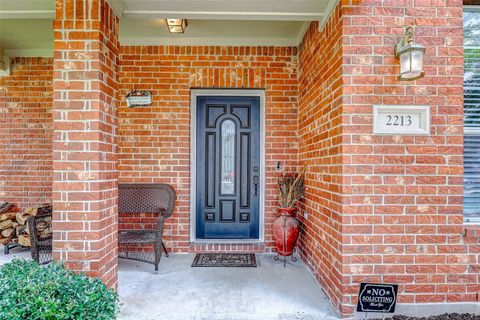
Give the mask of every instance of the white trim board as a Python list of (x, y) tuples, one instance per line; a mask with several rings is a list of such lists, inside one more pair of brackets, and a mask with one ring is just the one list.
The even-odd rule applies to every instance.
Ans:
[(304, 38), (306, 33), (310, 26), (311, 22), (304, 22), (300, 31), (297, 37), (295, 46), (298, 47), (300, 46)]
[(123, 17), (140, 19), (144, 18), (153, 19), (176, 18), (180, 17), (186, 19), (220, 20), (253, 20), (276, 21), (311, 21), (323, 16), (324, 14), (320, 12), (316, 13), (306, 12), (246, 12), (237, 11), (231, 12), (226, 11), (222, 12), (218, 11), (161, 11), (152, 10), (150, 11), (132, 10), (124, 9), (123, 12)]
[[(265, 238), (265, 94), (264, 90), (256, 89), (191, 89), (191, 93), (190, 110), (191, 114), (190, 133), (190, 243), (235, 243), (239, 244), (244, 243), (263, 243)], [(242, 96), (259, 97), (260, 101), (260, 168), (260, 178), (259, 229), (259, 239), (196, 239), (196, 214), (195, 210), (196, 204), (196, 130), (197, 96)]]
[(53, 48), (51, 49), (7, 49), (5, 50), (5, 54), (9, 55), (11, 57), (53, 57)]
[(55, 17), (55, 10), (11, 10), (7, 11), (0, 11), (0, 19), (54, 19)]
[[(276, 38), (272, 37), (268, 38), (247, 38), (249, 37), (241, 38), (212, 38), (206, 37), (199, 38), (189, 37), (180, 37), (176, 38), (170, 37), (128, 37), (120, 36), (120, 41), (122, 46), (162, 45), (202, 46), (206, 45), (213, 46), (271, 46), (294, 47), (298, 46), (298, 38)], [(303, 40), (303, 33), (302, 36), (300, 40)]]
[(334, 1), (329, 1), (328, 5), (324, 12), (324, 15), (322, 15), (319, 21), (319, 27), (318, 31), (322, 31), (325, 25), (332, 14), (339, 1), (340, 0), (332, 0)]

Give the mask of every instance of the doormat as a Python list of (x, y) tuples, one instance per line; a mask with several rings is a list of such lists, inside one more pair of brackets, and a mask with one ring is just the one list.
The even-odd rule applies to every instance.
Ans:
[(192, 267), (257, 267), (255, 254), (227, 253), (197, 253), (193, 261)]

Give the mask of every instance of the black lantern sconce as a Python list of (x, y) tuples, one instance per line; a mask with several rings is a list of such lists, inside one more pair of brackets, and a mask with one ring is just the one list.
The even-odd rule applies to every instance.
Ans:
[(423, 46), (414, 42), (414, 29), (410, 26), (405, 27), (403, 39), (395, 46), (395, 53), (396, 57), (400, 59), (400, 73), (397, 80), (410, 81), (422, 78), (425, 76), (425, 72), (423, 70), (423, 64), (425, 49)]

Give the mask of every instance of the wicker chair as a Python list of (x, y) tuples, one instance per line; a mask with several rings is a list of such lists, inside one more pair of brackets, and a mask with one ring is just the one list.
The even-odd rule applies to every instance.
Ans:
[[(160, 261), (162, 253), (162, 247), (168, 257), (168, 253), (162, 241), (164, 225), (165, 219), (172, 216), (176, 197), (175, 191), (170, 185), (164, 184), (119, 184), (119, 213), (124, 214), (155, 213), (159, 213), (155, 229), (151, 230), (144, 229), (140, 230), (119, 231), (119, 249), (125, 249), (125, 252), (119, 252), (119, 258), (136, 260), (150, 263), (155, 265), (155, 271), (158, 271), (158, 265)], [(138, 249), (138, 246), (147, 245), (154, 245), (154, 258), (151, 259), (149, 254)], [(137, 250), (131, 250), (136, 248), (137, 246)]]
[(40, 264), (46, 264), (52, 261), (52, 213), (47, 213), (45, 214), (38, 214), (35, 216), (31, 216), (28, 220), (30, 236), (31, 248), (31, 253), (32, 259), (36, 261)]

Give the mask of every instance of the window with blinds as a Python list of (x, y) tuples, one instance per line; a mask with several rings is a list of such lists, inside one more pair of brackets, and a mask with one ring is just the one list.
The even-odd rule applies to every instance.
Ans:
[(480, 221), (480, 10), (475, 11), (465, 10), (464, 13), (464, 217), (466, 221)]

